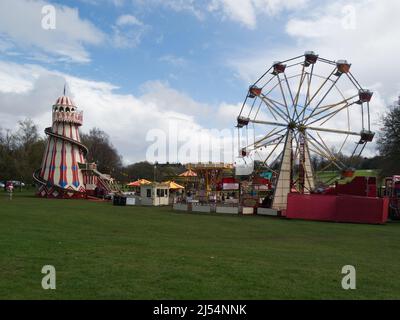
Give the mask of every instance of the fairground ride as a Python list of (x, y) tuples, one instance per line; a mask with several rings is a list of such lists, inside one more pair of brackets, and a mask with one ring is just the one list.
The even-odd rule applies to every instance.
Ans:
[(222, 179), (224, 172), (233, 170), (233, 167), (231, 164), (221, 163), (194, 163), (188, 165), (189, 171), (193, 170), (196, 174), (198, 178), (199, 182), (199, 190), (204, 191), (204, 195), (207, 199), (211, 193), (215, 193), (217, 186), (218, 182)]
[[(333, 167), (344, 175), (352, 175), (352, 171), (339, 155), (348, 155), (350, 159), (361, 155), (367, 144), (373, 140), (375, 134), (371, 131), (370, 110), (370, 103), (373, 93), (362, 87), (350, 70), (352, 65), (345, 60), (334, 61), (322, 58), (311, 50), (304, 54), (284, 61), (275, 62), (249, 89), (237, 119), (237, 126), (240, 138), (249, 134), (249, 126), (254, 133), (250, 143), (248, 136), (244, 144), (239, 137), (240, 157), (246, 161), (260, 160), (263, 166), (276, 173), (277, 178), (273, 187), (274, 193), (271, 207), (277, 210), (286, 209), (287, 194), (294, 191), (303, 194), (314, 192), (318, 184), (312, 163), (314, 159), (324, 159), (326, 165), (318, 171), (328, 170)], [(250, 176), (250, 180), (258, 174), (256, 169)]]

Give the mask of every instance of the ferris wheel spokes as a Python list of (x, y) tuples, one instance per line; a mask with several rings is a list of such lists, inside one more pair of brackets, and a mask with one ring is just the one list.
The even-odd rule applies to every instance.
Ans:
[(306, 111), (307, 110), (311, 103), (316, 97), (325, 85), (327, 82), (331, 80), (330, 77), (334, 74), (335, 70), (335, 68), (332, 72), (327, 78), (325, 78), (323, 82), (314, 93), (310, 98), (311, 91), (311, 87), (313, 76), (314, 65), (313, 64), (311, 72), (308, 77), (307, 88), (307, 93), (305, 99), (304, 105), (299, 115), (296, 119), (295, 121), (297, 121), (302, 117), (304, 118)]
[[(304, 124), (306, 125), (310, 125), (320, 121), (325, 120), (321, 125), (326, 123), (328, 121), (334, 116), (336, 115), (343, 110), (347, 109), (351, 106), (357, 103), (355, 102), (351, 102), (353, 103), (347, 103), (343, 106), (341, 107), (337, 110), (331, 111), (331, 112), (321, 116), (320, 118), (314, 119), (309, 124), (308, 121), (312, 119), (312, 116), (307, 117), (309, 118), (304, 119)], [(314, 115), (314, 117), (327, 111), (328, 110), (322, 110), (322, 111)]]
[(329, 161), (333, 164), (341, 171), (346, 167), (338, 161), (338, 159), (334, 156), (330, 150), (325, 148), (325, 146), (324, 146), (308, 133), (307, 132), (307, 137), (312, 139), (308, 139), (308, 141), (318, 152), (321, 156)]
[(351, 131), (335, 129), (318, 127), (310, 127), (306, 126), (304, 127), (308, 132), (309, 130), (318, 131), (331, 133), (348, 135), (360, 136), (360, 132)]
[[(274, 66), (271, 66), (257, 81), (252, 85), (255, 86), (273, 69), (275, 64), (272, 65)], [(284, 64), (285, 63), (296, 60), (300, 58), (303, 58), (304, 56), (304, 54), (293, 58), (282, 61), (280, 63)]]
[(276, 132), (275, 132), (277, 129), (275, 126), (268, 134), (263, 137), (259, 139), (254, 142), (254, 145), (257, 145), (262, 142), (266, 140), (275, 135), (280, 135), (278, 134), (286, 130), (285, 128), (282, 129)]
[(284, 122), (288, 123), (287, 121), (288, 114), (285, 114), (283, 110), (278, 106), (277, 105), (275, 101), (266, 97), (265, 95), (260, 95), (260, 99), (265, 103), (270, 110), (276, 113)]
[(298, 103), (300, 96), (301, 89), (303, 85), (305, 79), (307, 75), (305, 72), (305, 64), (303, 64), (302, 69), (299, 85), (297, 91), (295, 98), (293, 102), (293, 109), (294, 109), (292, 117), (294, 120), (296, 114), (296, 120), (299, 116), (298, 111), (297, 112), (298, 104)]

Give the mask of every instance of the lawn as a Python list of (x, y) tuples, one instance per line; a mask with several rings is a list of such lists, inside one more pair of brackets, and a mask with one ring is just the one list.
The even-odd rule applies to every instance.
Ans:
[[(399, 275), (400, 255), (400, 224), (393, 223), (382, 226), (310, 222), (261, 217), (246, 217), (177, 213), (168, 208), (115, 207), (110, 204), (71, 200), (49, 200), (39, 199), (27, 194), (17, 194), (11, 202), (1, 191), (0, 201), (0, 299), (321, 299), (396, 299), (400, 298), (400, 279)], [(350, 264), (357, 268), (357, 290), (344, 291), (341, 287), (341, 267)], [(42, 265), (54, 265), (57, 271), (57, 289), (44, 291), (41, 287)]]

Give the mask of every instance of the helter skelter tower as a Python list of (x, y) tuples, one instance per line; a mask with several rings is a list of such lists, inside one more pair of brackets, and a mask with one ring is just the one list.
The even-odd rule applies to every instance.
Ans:
[[(303, 55), (283, 61), (275, 62), (249, 89), (237, 120), (237, 130), (247, 130), (250, 125), (255, 133), (253, 141), (241, 148), (241, 157), (255, 161), (257, 155), (262, 163), (277, 176), (274, 186), (272, 208), (278, 210), (286, 209), (288, 192), (296, 192), (304, 194), (314, 192), (318, 181), (311, 160), (318, 158), (323, 159), (324, 167), (318, 171), (332, 169), (345, 175), (352, 175), (351, 168), (337, 156), (342, 154), (349, 155), (350, 160), (356, 156), (360, 156), (367, 143), (372, 141), (374, 137), (370, 124), (370, 103), (373, 93), (362, 87), (350, 71), (352, 65), (345, 60), (334, 61), (322, 58), (310, 50)], [(254, 177), (258, 172), (252, 172)]]
[(86, 158), (88, 151), (87, 147), (81, 143), (79, 128), (83, 122), (83, 112), (77, 110), (76, 106), (70, 98), (65, 95), (65, 87), (64, 89), (64, 95), (58, 98), (52, 109), (52, 127), (45, 128), (45, 132), (48, 137), (47, 143), (43, 157), (41, 168), (36, 171), (33, 176), (38, 186), (38, 196), (49, 198), (84, 198), (88, 195), (95, 195), (95, 190), (102, 190), (107, 193), (119, 191), (113, 180), (110, 176), (98, 172), (95, 163), (87, 163)]

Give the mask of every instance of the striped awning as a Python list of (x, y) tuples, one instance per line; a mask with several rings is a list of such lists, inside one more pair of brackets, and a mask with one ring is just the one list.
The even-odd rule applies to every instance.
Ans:
[(138, 186), (145, 185), (153, 183), (152, 182), (145, 179), (139, 179), (139, 180), (132, 182), (128, 183), (127, 186), (136, 187), (140, 187)]
[(179, 189), (186, 189), (183, 186), (178, 184), (173, 181), (167, 181), (163, 183), (166, 184), (169, 188), (170, 189), (178, 190)]

